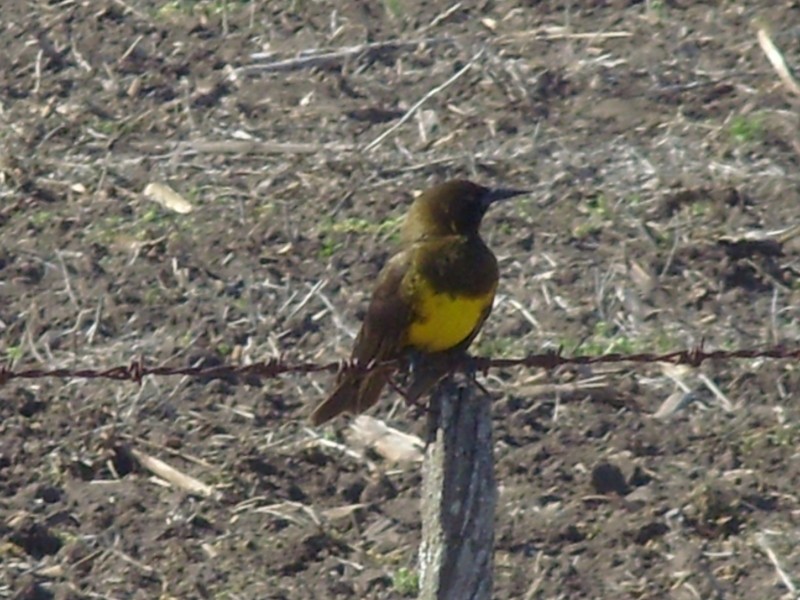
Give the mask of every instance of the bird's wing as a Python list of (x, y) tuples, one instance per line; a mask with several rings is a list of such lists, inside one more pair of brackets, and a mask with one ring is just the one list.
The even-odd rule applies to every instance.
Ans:
[[(397, 358), (405, 342), (406, 331), (411, 320), (412, 312), (405, 281), (413, 256), (410, 249), (393, 256), (380, 273), (363, 323), (355, 342), (351, 357), (363, 366), (373, 361), (382, 361)], [(372, 371), (367, 373), (345, 372), (341, 374), (331, 395), (318, 405), (310, 417), (314, 426), (323, 423), (344, 412), (361, 413), (377, 402), (383, 388), (387, 383), (389, 375), (382, 371)]]
[(405, 336), (412, 317), (411, 299), (407, 296), (406, 277), (412, 262), (412, 252), (410, 248), (392, 257), (380, 273), (363, 323), (355, 342), (351, 358), (363, 363), (375, 360), (388, 360), (394, 358), (402, 348)]

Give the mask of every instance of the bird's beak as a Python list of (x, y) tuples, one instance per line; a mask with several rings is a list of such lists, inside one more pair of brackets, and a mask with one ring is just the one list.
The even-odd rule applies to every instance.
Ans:
[(496, 202), (520, 195), (529, 194), (531, 190), (526, 190), (503, 188), (494, 188), (496, 189), (491, 189), (484, 195), (483, 202), (486, 207), (487, 207)]

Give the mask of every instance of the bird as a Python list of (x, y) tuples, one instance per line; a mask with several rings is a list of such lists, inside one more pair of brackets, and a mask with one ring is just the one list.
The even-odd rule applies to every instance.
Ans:
[[(379, 274), (363, 321), (352, 350), (351, 360), (362, 367), (393, 360), (410, 362), (412, 369), (434, 363), (439, 358), (465, 352), (480, 330), (491, 311), (499, 277), (497, 259), (480, 236), (479, 229), (484, 215), (495, 202), (528, 193), (529, 190), (485, 187), (467, 180), (451, 180), (427, 189), (412, 202), (403, 224), (401, 249), (388, 260)], [(310, 420), (313, 425), (320, 425), (343, 413), (360, 414), (375, 404), (392, 376), (387, 369), (344, 369), (338, 377), (334, 391), (313, 410)], [(445, 374), (440, 372), (425, 384), (417, 383), (415, 391), (406, 397), (418, 397)]]

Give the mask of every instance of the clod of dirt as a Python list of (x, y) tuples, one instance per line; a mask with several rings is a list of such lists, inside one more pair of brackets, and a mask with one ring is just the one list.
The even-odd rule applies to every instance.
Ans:
[(367, 503), (376, 503), (380, 501), (391, 499), (397, 496), (397, 489), (389, 478), (384, 475), (382, 475), (367, 484), (361, 493), (360, 498), (360, 502)]
[(304, 570), (306, 562), (319, 560), (321, 554), (326, 550), (343, 550), (343, 546), (324, 533), (318, 533), (306, 536), (299, 544), (294, 544), (287, 549), (285, 562), (281, 567), (281, 572), (286, 575), (296, 573)]
[(703, 484), (695, 490), (691, 504), (685, 508), (687, 520), (696, 530), (699, 534), (709, 539), (723, 538), (737, 534), (746, 522), (746, 516), (750, 511), (742, 502), (737, 490), (727, 485), (715, 481)]
[(28, 390), (22, 389), (21, 388), (17, 390), (17, 395), (19, 400), (18, 411), (20, 415), (29, 419), (46, 408), (46, 403), (37, 399), (36, 395)]
[(57, 487), (49, 485), (42, 485), (35, 491), (35, 497), (49, 504), (57, 503), (61, 498), (63, 494), (63, 490)]
[(366, 484), (362, 476), (349, 474), (339, 478), (337, 493), (346, 501), (353, 504), (358, 503)]
[(9, 541), (19, 547), (27, 554), (38, 560), (46, 556), (53, 555), (57, 553), (62, 546), (62, 541), (58, 536), (50, 532), (49, 528), (41, 524), (25, 519), (9, 537)]
[(654, 539), (655, 539), (664, 535), (669, 531), (669, 527), (664, 523), (660, 521), (654, 521), (644, 525), (638, 529), (633, 538), (633, 540), (636, 544), (643, 545)]
[(53, 600), (55, 597), (53, 593), (44, 587), (33, 578), (33, 576), (28, 575), (16, 582), (18, 591), (13, 595), (13, 600)]
[(733, 186), (720, 189), (700, 188), (680, 189), (672, 192), (663, 197), (657, 211), (660, 218), (670, 217), (682, 208), (702, 202), (708, 202), (722, 210), (726, 208), (737, 206), (743, 206), (749, 203), (748, 197)]
[(586, 539), (586, 535), (574, 524), (569, 524), (562, 530), (559, 536), (560, 540), (567, 543), (578, 543)]
[(622, 496), (627, 495), (629, 488), (624, 475), (618, 467), (607, 462), (603, 462), (595, 466), (591, 475), (591, 482), (595, 491), (600, 494), (608, 494), (613, 493)]

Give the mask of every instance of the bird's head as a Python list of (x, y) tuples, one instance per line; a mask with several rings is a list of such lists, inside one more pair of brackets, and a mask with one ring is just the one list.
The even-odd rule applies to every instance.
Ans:
[(453, 180), (430, 188), (417, 197), (413, 203), (406, 218), (404, 236), (406, 240), (411, 241), (424, 237), (432, 237), (444, 235), (468, 235), (477, 234), (483, 217), (490, 206), (497, 201), (528, 193), (527, 190), (500, 188), (489, 188), (464, 180)]

